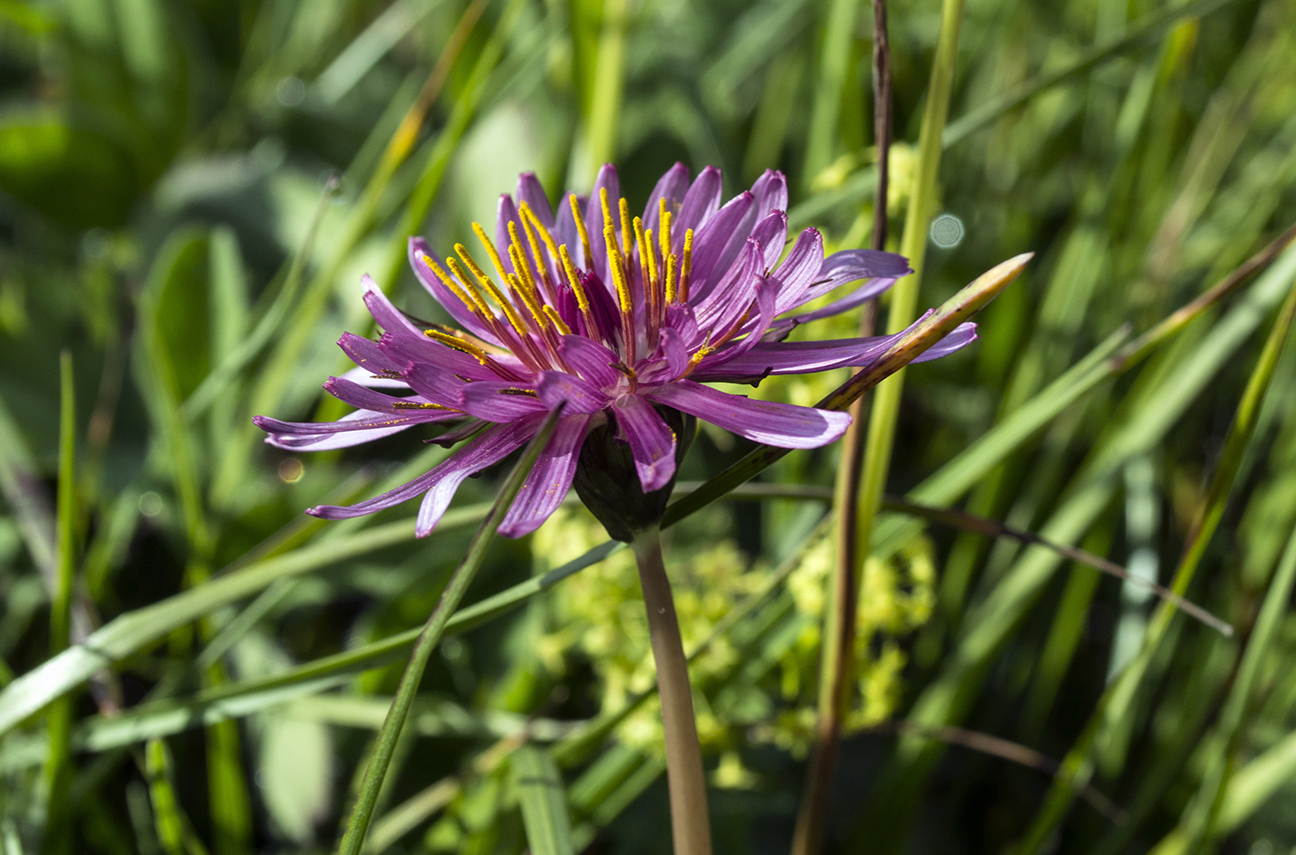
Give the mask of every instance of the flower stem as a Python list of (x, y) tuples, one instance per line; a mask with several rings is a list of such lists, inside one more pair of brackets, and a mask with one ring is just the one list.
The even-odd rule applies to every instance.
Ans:
[(639, 533), (631, 545), (636, 557), (646, 609), (652, 649), (657, 672), (665, 742), (674, 849), (675, 855), (711, 855), (711, 842), (705, 783), (686, 661), (669, 582), (662, 559), (659, 528), (654, 526)]

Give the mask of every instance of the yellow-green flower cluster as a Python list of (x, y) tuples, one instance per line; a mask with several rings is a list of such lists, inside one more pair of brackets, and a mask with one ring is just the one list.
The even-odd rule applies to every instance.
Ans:
[[(767, 606), (742, 625), (718, 638), (691, 666), (700, 737), (705, 748), (723, 754), (725, 773), (716, 782), (736, 787), (748, 781), (733, 749), (744, 741), (768, 741), (800, 755), (809, 747), (815, 722), (822, 619), (833, 562), (832, 539), (822, 537), (803, 552), (798, 565)], [(632, 696), (651, 687), (654, 674), (643, 607), (632, 556), (627, 550), (572, 577), (556, 589), (547, 630), (536, 649), (550, 671), (561, 674), (575, 661), (586, 660), (599, 678), (601, 708), (608, 712), (622, 709)], [(858, 617), (858, 679), (847, 727), (864, 727), (888, 718), (900, 700), (906, 655), (899, 641), (926, 621), (932, 609), (934, 573), (931, 544), (919, 537), (891, 561), (869, 560), (864, 568)], [(750, 566), (732, 540), (720, 540), (701, 549), (672, 548), (669, 570), (686, 650), (694, 649), (731, 610), (769, 582), (771, 569), (762, 565)], [(564, 507), (536, 535), (535, 551), (552, 568), (603, 541), (602, 528), (583, 508)], [(660, 712), (655, 702), (643, 705), (617, 732), (622, 741), (650, 751), (661, 751)]]

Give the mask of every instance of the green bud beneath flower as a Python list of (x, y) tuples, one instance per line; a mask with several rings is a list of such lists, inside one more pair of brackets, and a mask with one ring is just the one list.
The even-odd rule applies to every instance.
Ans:
[[(607, 422), (589, 432), (582, 446), (574, 479), (574, 487), (582, 501), (602, 524), (613, 539), (631, 543), (637, 533), (660, 522), (664, 513), (676, 478), (657, 491), (643, 492), (629, 444), (617, 436), (618, 430), (614, 415), (609, 412)], [(654, 406), (655, 410), (665, 421), (676, 437), (675, 459), (677, 472), (695, 433), (697, 420), (692, 416), (664, 406)]]

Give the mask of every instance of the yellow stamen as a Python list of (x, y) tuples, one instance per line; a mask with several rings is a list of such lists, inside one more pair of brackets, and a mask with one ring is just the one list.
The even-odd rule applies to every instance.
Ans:
[(520, 282), (518, 276), (510, 274), (507, 280), (524, 304), (534, 319), (538, 331), (542, 331), (545, 325), (544, 316), (539, 305), (527, 291), (524, 284)]
[(569, 202), (581, 242), (584, 255), (585, 263), (592, 266), (592, 252), (590, 239), (588, 231), (579, 207), (577, 196), (574, 194), (569, 195)]
[(617, 245), (617, 241), (613, 225), (609, 221), (605, 227), (604, 233), (605, 241), (609, 255), (609, 264), (617, 293), (621, 311), (627, 327), (626, 332), (628, 337), (631, 332), (628, 319), (633, 317), (633, 305), (624, 267), (623, 259)]
[(523, 218), (524, 225), (529, 223), (530, 229), (534, 229), (547, 249), (552, 259), (559, 259), (559, 250), (557, 244), (543, 223), (524, 201), (520, 206), (520, 212)]
[[(494, 267), (501, 278), (505, 277), (507, 272), (502, 263), (502, 259), (495, 246), (481, 225), (477, 222), (473, 222), (472, 227), (477, 237), (484, 247)], [(455, 251), (459, 251), (457, 247)]]
[(659, 227), (660, 233), (661, 255), (663, 259), (667, 258), (670, 254), (672, 250), (671, 243), (671, 232), (672, 214), (668, 206), (664, 197), (659, 200)]
[(555, 309), (548, 305), (542, 307), (545, 316), (560, 333), (564, 335), (571, 335), (572, 331), (568, 325), (563, 321)]
[(642, 220), (636, 216), (634, 222), (635, 236), (638, 244), (641, 257), (646, 263), (649, 279), (654, 285), (659, 281), (656, 254), (654, 250), (653, 235), (651, 230), (645, 231), (642, 226)]
[(693, 230), (686, 230), (680, 273), (680, 282), (678, 291), (679, 303), (686, 303), (688, 299), (688, 289), (690, 282), (691, 261), (693, 241)]
[[(511, 302), (468, 256), (462, 245), (456, 245), (456, 250), (477, 277), (477, 283), (484, 288), (502, 309), (509, 324), (519, 335), (525, 338), (528, 334), (524, 322)], [(447, 263), (463, 281), (467, 282), (468, 278), (454, 259), (447, 259)]]
[(688, 365), (684, 373), (687, 374), (697, 367), (704, 358), (714, 352), (717, 348), (709, 344), (705, 344), (690, 357)]
[(565, 244), (559, 247), (559, 255), (570, 286), (576, 298), (579, 308), (588, 321), (591, 316), (591, 308), (586, 294), (579, 280), (579, 276)]
[(519, 239), (516, 226), (510, 222), (509, 229), (512, 241), (508, 249), (510, 258), (519, 277), (527, 289), (530, 296), (534, 298), (537, 292), (535, 278)]
[(432, 409), (448, 410), (450, 407), (429, 402), (405, 401), (392, 402), (392, 407), (399, 410)]
[(470, 311), (474, 311), (489, 320), (493, 316), (481, 295), (470, 284), (465, 282), (466, 288), (461, 288), (430, 256), (423, 256), (425, 263), (451, 292), (463, 302)]
[(528, 217), (529, 206), (523, 201), (519, 211), (528, 246), (534, 263), (534, 267), (548, 291), (549, 283), (547, 272), (547, 266), (540, 251), (540, 244), (532, 222), (535, 216)]
[(675, 301), (676, 292), (676, 277), (678, 262), (677, 256), (672, 253), (667, 256), (665, 286), (665, 301), (668, 305)]
[(615, 249), (617, 245), (615, 240), (611, 243), (607, 245), (606, 238), (606, 230), (610, 228), (615, 232), (614, 222), (609, 202), (609, 195), (606, 188), (600, 188), (600, 201), (603, 218), (603, 223), (605, 231), (605, 243), (609, 249)]
[(489, 364), (489, 358), (483, 351), (471, 344), (439, 330), (430, 329), (423, 331), (425, 335), (447, 346), (476, 358), (480, 364), (485, 365)]
[(621, 226), (622, 248), (622, 254), (627, 258), (630, 256), (633, 246), (631, 226), (631, 218), (627, 201), (623, 196), (619, 200), (619, 207)]

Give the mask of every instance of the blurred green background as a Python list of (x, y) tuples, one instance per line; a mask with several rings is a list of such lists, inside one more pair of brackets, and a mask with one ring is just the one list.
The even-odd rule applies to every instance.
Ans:
[[(329, 851), (409, 647), (496, 488), (494, 475), (468, 483), (442, 530), (416, 543), (408, 507), (341, 524), (310, 520), (303, 507), (365, 496), (445, 455), (414, 436), (299, 459), (265, 447), (249, 416), (336, 418), (318, 384), (344, 367), (334, 343), (343, 331), (369, 332), (358, 281), (368, 272), (414, 316), (442, 319), (405, 266), (405, 238), (419, 232), (440, 248), (463, 239), (522, 171), (535, 171), (551, 195), (589, 188), (598, 163), (614, 160), (636, 204), (671, 163), (722, 166), (729, 196), (772, 167), (788, 174), (794, 227), (820, 226), (831, 249), (869, 245), (877, 156), (872, 135), (872, 7), (853, 0), (682, 3), (678, 0), (0, 0), (0, 684), (0, 849), (19, 852), (168, 853)], [(1101, 360), (1235, 269), (1296, 219), (1296, 3), (1285, 0), (990, 2), (904, 2), (889, 6), (895, 118), (890, 212), (895, 248), (911, 201), (938, 33), (959, 21), (950, 106), (919, 304), (935, 305), (996, 262), (1033, 249), (1028, 272), (979, 317), (981, 340), (968, 351), (909, 372), (887, 488), (933, 505), (955, 505), (1084, 548), (1168, 585), (1202, 514), (1222, 513), (1184, 593), (1236, 627), (1233, 639), (1180, 616), (1160, 629), (1146, 591), (1009, 540), (884, 514), (862, 584), (860, 674), (830, 814), (829, 852), (1286, 852), (1296, 847), (1296, 622), (1290, 608), (1296, 485), (1296, 351), (1284, 350), (1269, 373), (1260, 354), (1296, 272), (1291, 251), (1223, 304), (1207, 307), (1136, 365)], [(568, 848), (603, 853), (669, 852), (658, 727), (652, 705), (618, 714), (652, 682), (637, 586), (623, 554), (560, 581), (541, 575), (603, 542), (587, 515), (572, 506), (529, 540), (498, 542), (468, 599), (512, 606), (470, 610), (436, 654), (370, 838), (372, 852), (522, 852), (529, 844), (523, 809), (565, 816)], [(737, 499), (719, 503), (673, 530), (667, 548), (688, 644), (710, 642), (695, 667), (718, 853), (785, 852), (791, 836), (815, 711), (819, 632), (832, 549), (822, 533), (837, 451), (793, 454)], [(709, 478), (746, 450), (740, 440), (704, 431), (681, 477)], [(842, 380), (842, 374), (764, 385), (759, 394), (809, 404)], [(1070, 755), (1089, 788), (1074, 806), (1050, 764)], [(11, 683), (91, 633), (92, 655), (64, 654), (27, 683)], [(1103, 691), (1132, 666), (1143, 678), (1115, 701)], [(1228, 433), (1239, 412), (1253, 430)], [(824, 335), (851, 335), (852, 317)]]

